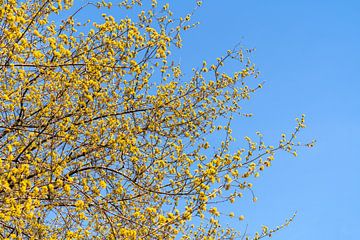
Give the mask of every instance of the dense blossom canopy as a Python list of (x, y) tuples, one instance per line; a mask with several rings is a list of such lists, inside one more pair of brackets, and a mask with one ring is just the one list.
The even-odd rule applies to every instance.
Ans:
[[(117, 6), (104, 2), (72, 6), (71, 0), (0, 0), (0, 232), (1, 239), (140, 239), (220, 239), (243, 236), (233, 229), (221, 225), (220, 214), (245, 219), (240, 213), (227, 213), (218, 209), (218, 203), (227, 202), (232, 203), (253, 185), (246, 180), (270, 166), (278, 149), (294, 153), (295, 135), (304, 125), (304, 118), (299, 119), (294, 133), (288, 138), (284, 135), (277, 146), (265, 145), (259, 132), (259, 142), (246, 137), (247, 146), (232, 153), (228, 148), (233, 140), (229, 121), (240, 112), (240, 104), (262, 85), (257, 82), (258, 73), (248, 57), (250, 50), (236, 49), (230, 51), (210, 64), (204, 63), (193, 71), (193, 75), (184, 77), (180, 65), (170, 60), (170, 50), (182, 47), (181, 33), (193, 27), (190, 14), (176, 19), (167, 4), (162, 7), (155, 2), (123, 1)], [(96, 8), (138, 12), (138, 16), (117, 19), (104, 13), (99, 23), (92, 21), (79, 22), (78, 14), (88, 11), (102, 13)], [(227, 61), (238, 61), (239, 70), (230, 74), (222, 70)], [(218, 145), (208, 142), (208, 137), (215, 133), (225, 137)], [(273, 231), (264, 226), (255, 238), (271, 235)]]

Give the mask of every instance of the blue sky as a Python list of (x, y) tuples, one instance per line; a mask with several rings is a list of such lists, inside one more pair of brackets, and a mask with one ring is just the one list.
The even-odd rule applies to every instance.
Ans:
[[(360, 65), (360, 1), (352, 0), (311, 0), (294, 1), (276, 0), (233, 0), (215, 1), (207, 0), (195, 15), (194, 20), (202, 22), (199, 26), (184, 35), (184, 47), (175, 54), (185, 71), (200, 65), (203, 60), (211, 61), (235, 46), (239, 42), (249, 48), (257, 48), (252, 58), (261, 72), (261, 78), (267, 83), (249, 102), (244, 105), (244, 109), (255, 114), (251, 119), (236, 119), (233, 124), (235, 138), (241, 139), (246, 135), (255, 135), (255, 131), (261, 131), (268, 142), (276, 143), (282, 132), (290, 132), (295, 125), (295, 118), (306, 114), (307, 127), (301, 134), (299, 139), (303, 141), (317, 139), (317, 145), (311, 149), (300, 149), (298, 158), (294, 158), (288, 155), (281, 155), (273, 162), (273, 166), (263, 173), (260, 178), (253, 182), (255, 192), (259, 200), (254, 204), (250, 201), (239, 201), (231, 210), (245, 215), (246, 219), (241, 224), (235, 223), (242, 231), (248, 223), (249, 231), (259, 230), (262, 224), (273, 226), (279, 225), (295, 211), (299, 211), (295, 221), (288, 227), (274, 235), (272, 239), (302, 240), (306, 239), (347, 240), (358, 239), (360, 204), (360, 160), (356, 154), (360, 147), (360, 96), (359, 69)], [(169, 1), (176, 15), (192, 9), (195, 1)], [(239, 70), (234, 68), (229, 71)]]
[[(303, 239), (358, 239), (360, 204), (360, 161), (356, 153), (360, 148), (360, 96), (359, 70), (360, 66), (360, 2), (355, 0), (341, 1), (320, 0), (316, 1), (254, 0), (250, 1), (237, 0), (205, 1), (202, 7), (196, 12), (195, 19), (201, 22), (198, 28), (186, 34), (184, 38), (184, 47), (181, 51), (181, 62), (184, 68), (190, 68), (199, 65), (203, 59), (212, 60), (219, 56), (239, 42), (250, 48), (257, 48), (252, 58), (257, 65), (266, 84), (244, 108), (255, 115), (250, 119), (239, 119), (234, 122), (235, 136), (239, 139), (258, 130), (262, 131), (268, 141), (275, 141), (283, 131), (289, 132), (294, 125), (294, 119), (305, 112), (308, 126), (301, 134), (300, 140), (317, 139), (316, 147), (311, 149), (301, 149), (297, 158), (282, 154), (268, 170), (254, 182), (254, 189), (259, 199), (258, 203), (240, 202), (237, 209), (247, 217), (240, 229), (247, 223), (250, 229), (256, 229), (262, 225), (276, 226), (297, 210), (298, 214), (295, 220), (290, 226), (274, 235), (272, 239), (298, 240)], [(191, 8), (192, 2), (183, 5), (173, 2), (175, 12)]]

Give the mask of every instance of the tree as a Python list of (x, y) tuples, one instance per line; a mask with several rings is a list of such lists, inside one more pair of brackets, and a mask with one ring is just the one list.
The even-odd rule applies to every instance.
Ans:
[[(119, 5), (123, 10), (134, 8), (139, 11), (137, 18), (124, 18), (117, 20), (113, 16), (102, 14), (102, 23), (76, 21), (77, 15), (92, 8), (112, 8), (111, 3), (90, 3), (75, 8), (71, 0), (29, 0), (25, 1), (1, 0), (0, 15), (0, 100), (0, 204), (0, 235), (3, 239), (170, 239), (180, 236), (186, 239), (234, 238), (240, 236), (234, 229), (221, 226), (220, 212), (217, 208), (219, 202), (233, 202), (252, 186), (247, 179), (270, 166), (276, 151), (282, 150), (294, 153), (294, 139), (298, 131), (304, 127), (304, 118), (300, 119), (294, 132), (288, 140), (284, 135), (277, 147), (265, 146), (259, 133), (259, 144), (247, 136), (248, 147), (232, 153), (229, 148), (232, 141), (230, 121), (240, 109), (240, 104), (262, 85), (249, 86), (246, 80), (258, 77), (258, 73), (248, 57), (251, 50), (237, 49), (231, 50), (211, 64), (204, 63), (194, 71), (191, 78), (184, 78), (179, 65), (169, 60), (171, 48), (181, 48), (181, 33), (192, 27), (191, 14), (183, 18), (174, 18), (168, 4), (159, 7), (155, 0), (149, 4), (139, 1), (122, 1)], [(229, 61), (239, 61), (240, 70), (231, 74), (224, 72), (222, 67)], [(225, 139), (219, 144), (210, 148), (208, 137), (219, 132)], [(255, 238), (267, 236), (274, 231), (265, 227)]]

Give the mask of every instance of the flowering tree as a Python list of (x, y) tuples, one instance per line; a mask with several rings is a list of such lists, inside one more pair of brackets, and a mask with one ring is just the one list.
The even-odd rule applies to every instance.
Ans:
[[(240, 104), (262, 85), (248, 86), (248, 79), (257, 78), (258, 73), (248, 58), (249, 51), (241, 49), (231, 50), (211, 64), (203, 63), (190, 77), (184, 78), (179, 65), (169, 61), (171, 48), (181, 48), (181, 33), (192, 27), (190, 14), (182, 18), (175, 18), (167, 5), (160, 6), (154, 1), (145, 4), (138, 0), (120, 2), (120, 8), (140, 10), (136, 18), (117, 19), (103, 13), (101, 23), (76, 21), (79, 13), (101, 8), (112, 8), (111, 3), (89, 3), (74, 8), (71, 0), (0, 0), (0, 237), (5, 239), (172, 239), (179, 237), (186, 239), (222, 239), (243, 236), (233, 229), (221, 226), (221, 214), (233, 217), (234, 213), (224, 213), (217, 209), (219, 202), (232, 203), (252, 186), (247, 179), (270, 166), (276, 151), (284, 150), (295, 154), (293, 141), (298, 131), (304, 127), (304, 118), (300, 119), (294, 133), (287, 139), (284, 135), (276, 147), (265, 145), (259, 133), (259, 144), (246, 136), (247, 147), (231, 154), (229, 147), (232, 141), (230, 123), (232, 116), (240, 110)], [(239, 61), (240, 70), (230, 74), (222, 70), (227, 61)], [(224, 140), (211, 148), (207, 138), (218, 131), (223, 132)], [(256, 239), (271, 235), (274, 230), (263, 227), (263, 231), (255, 235)]]

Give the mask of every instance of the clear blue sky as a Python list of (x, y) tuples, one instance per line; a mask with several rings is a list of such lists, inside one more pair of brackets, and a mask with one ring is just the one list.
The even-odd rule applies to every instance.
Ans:
[[(207, 0), (196, 13), (195, 20), (202, 22), (197, 28), (184, 35), (184, 48), (175, 54), (186, 72), (197, 66), (204, 60), (212, 61), (240, 42), (247, 47), (257, 49), (252, 58), (257, 65), (266, 84), (244, 108), (255, 115), (250, 119), (239, 119), (234, 122), (235, 136), (240, 140), (246, 135), (253, 135), (259, 129), (265, 136), (265, 140), (276, 143), (280, 133), (291, 131), (295, 123), (294, 119), (305, 112), (308, 127), (301, 133), (300, 140), (317, 139), (316, 148), (300, 150), (298, 158), (293, 158), (288, 155), (281, 155), (274, 161), (273, 166), (254, 182), (254, 189), (259, 200), (255, 205), (249, 201), (241, 201), (230, 210), (246, 215), (246, 220), (239, 227), (241, 231), (248, 224), (250, 230), (260, 229), (262, 224), (273, 226), (280, 224), (295, 211), (299, 211), (296, 218), (290, 226), (274, 235), (272, 239), (303, 240), (303, 239), (346, 240), (359, 239), (360, 219), (360, 159), (356, 153), (360, 148), (360, 80), (360, 0), (308, 0), (296, 1), (274, 0), (233, 0), (215, 1)], [(177, 15), (192, 9), (195, 1), (168, 1)]]
[[(262, 77), (266, 82), (265, 87), (244, 107), (255, 114), (253, 118), (234, 121), (235, 136), (239, 139), (258, 130), (262, 131), (270, 142), (275, 141), (281, 132), (291, 130), (294, 124), (294, 119), (302, 113), (307, 115), (307, 127), (301, 135), (301, 139), (306, 140), (317, 139), (316, 148), (300, 150), (298, 159), (286, 155), (278, 158), (270, 169), (255, 181), (254, 189), (259, 200), (256, 204), (239, 202), (239, 211), (245, 213), (246, 219), (243, 226), (248, 223), (250, 229), (255, 229), (263, 224), (273, 226), (279, 224), (297, 210), (298, 214), (292, 225), (274, 235), (272, 239), (302, 240), (323, 239), (329, 240), (348, 239), (359, 239), (360, 216), (360, 159), (356, 153), (360, 148), (360, 73), (360, 1), (352, 0), (345, 1), (313, 0), (294, 1), (276, 0), (227, 0), (223, 1), (205, 1), (201, 9), (197, 11), (195, 18), (201, 22), (200, 26), (186, 35), (181, 55), (181, 62), (184, 67), (190, 68), (198, 65), (204, 59), (211, 60), (219, 56), (239, 42), (248, 47), (256, 48), (253, 59), (262, 73)], [(179, 11), (190, 7), (190, 3), (182, 5), (177, 3), (175, 9)]]

